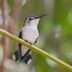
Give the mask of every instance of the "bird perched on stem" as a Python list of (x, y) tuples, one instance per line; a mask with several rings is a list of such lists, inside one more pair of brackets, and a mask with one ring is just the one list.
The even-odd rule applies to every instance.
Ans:
[[(41, 18), (47, 15), (48, 14), (43, 14), (45, 15), (37, 16), (30, 16), (26, 18), (28, 19), (26, 19), (24, 27), (22, 29), (19, 34), (19, 38), (23, 39), (23, 40), (32, 45), (34, 45), (36, 43), (39, 36), (38, 28), (37, 28), (40, 20)], [(20, 44), (19, 43), (19, 47), (18, 50), (15, 51), (12, 57), (13, 57), (13, 60), (18, 61), (19, 60), (25, 62), (26, 64), (30, 64), (32, 60), (32, 56), (31, 49), (27, 47)]]

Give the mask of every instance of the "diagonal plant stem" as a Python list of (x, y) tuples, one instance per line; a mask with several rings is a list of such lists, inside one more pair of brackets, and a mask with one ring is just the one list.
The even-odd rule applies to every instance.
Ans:
[(68, 64), (57, 58), (44, 51), (39, 48), (29, 44), (23, 40), (12, 34), (2, 29), (0, 29), (0, 34), (4, 35), (2, 36), (7, 36), (7, 37), (12, 39), (22, 44), (23, 45), (28, 47), (29, 48), (30, 48), (36, 52), (48, 58), (57, 63), (63, 67), (67, 69), (72, 72), (72, 66), (71, 66)]

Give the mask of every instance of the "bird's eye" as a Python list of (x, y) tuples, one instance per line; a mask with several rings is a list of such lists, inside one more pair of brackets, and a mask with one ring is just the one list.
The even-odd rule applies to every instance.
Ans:
[(31, 20), (33, 20), (33, 18), (29, 18), (29, 22)]
[(29, 18), (29, 21), (33, 19)]

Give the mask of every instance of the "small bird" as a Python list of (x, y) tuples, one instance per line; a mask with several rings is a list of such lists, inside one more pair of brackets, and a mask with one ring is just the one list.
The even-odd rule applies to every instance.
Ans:
[[(48, 14), (43, 14), (45, 15), (37, 16), (30, 16), (26, 18), (28, 19), (26, 19), (24, 27), (22, 29), (19, 34), (19, 38), (23, 39), (23, 40), (32, 45), (34, 45), (36, 43), (39, 36), (38, 28), (37, 28), (40, 20), (41, 18), (47, 15)], [(30, 64), (32, 60), (32, 56), (31, 49), (30, 49), (27, 47), (20, 44), (19, 45), (18, 51), (17, 49), (12, 56), (12, 57), (14, 61), (18, 61), (18, 60), (22, 61), (27, 64)]]

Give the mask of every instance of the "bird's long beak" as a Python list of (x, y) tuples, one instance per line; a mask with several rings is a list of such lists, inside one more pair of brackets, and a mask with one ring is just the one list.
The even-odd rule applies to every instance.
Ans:
[(48, 15), (49, 14), (45, 14), (43, 15), (37, 17), (40, 18), (41, 18)]

